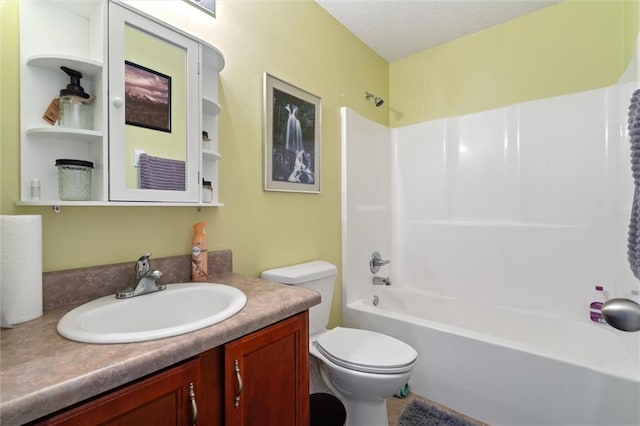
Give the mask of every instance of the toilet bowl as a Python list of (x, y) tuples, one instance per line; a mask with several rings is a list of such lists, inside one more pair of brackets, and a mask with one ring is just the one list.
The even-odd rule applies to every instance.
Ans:
[(408, 382), (417, 359), (417, 353), (412, 347), (392, 337), (371, 331), (338, 327), (313, 336), (310, 340), (310, 355), (318, 359), (321, 378), (332, 393), (340, 399), (347, 409), (347, 425), (385, 425), (387, 421), (386, 399), (392, 395)]
[[(386, 398), (390, 397), (408, 382), (417, 360), (417, 353), (414, 348), (399, 340), (383, 334), (371, 331), (344, 327), (337, 327), (331, 330), (326, 329), (332, 298), (333, 286), (337, 270), (334, 265), (324, 261), (316, 261), (307, 263), (263, 271), (261, 278), (292, 285), (298, 285), (321, 292), (322, 302), (310, 309), (309, 345), (311, 362), (310, 375), (318, 374), (325, 387), (345, 405), (347, 416), (346, 425), (351, 426), (374, 426), (387, 424)], [(321, 380), (311, 377), (310, 382), (312, 387)], [(312, 389), (313, 392), (323, 391), (319, 389)]]

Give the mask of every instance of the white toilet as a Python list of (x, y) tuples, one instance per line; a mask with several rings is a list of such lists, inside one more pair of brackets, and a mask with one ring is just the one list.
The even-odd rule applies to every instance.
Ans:
[[(331, 392), (344, 403), (347, 413), (347, 425), (374, 426), (387, 424), (386, 398), (390, 397), (408, 382), (417, 359), (417, 353), (415, 349), (401, 341), (386, 335), (371, 331), (350, 328), (338, 327), (331, 330), (326, 329), (332, 302), (333, 289), (337, 270), (335, 266), (325, 261), (314, 261), (305, 263), (263, 271), (261, 277), (267, 280), (293, 285), (297, 285), (320, 292), (322, 299), (321, 303), (310, 309), (309, 321), (311, 376), (318, 370), (323, 381)], [(315, 377), (309, 377), (313, 387)], [(313, 369), (315, 362), (320, 368)]]

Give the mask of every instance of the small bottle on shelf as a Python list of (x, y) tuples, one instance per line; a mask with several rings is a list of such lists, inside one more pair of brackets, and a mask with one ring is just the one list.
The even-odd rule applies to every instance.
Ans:
[(31, 181), (30, 191), (31, 201), (40, 201), (41, 191), (40, 180), (37, 178), (33, 178)]

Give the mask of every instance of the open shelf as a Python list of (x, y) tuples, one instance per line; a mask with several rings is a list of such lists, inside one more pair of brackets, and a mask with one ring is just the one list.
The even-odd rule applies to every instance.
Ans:
[(221, 112), (221, 107), (214, 101), (208, 98), (204, 97), (203, 97), (202, 101), (203, 107), (203, 112), (209, 114), (213, 115), (217, 115)]
[(161, 206), (184, 207), (219, 207), (225, 205), (221, 203), (189, 202), (180, 203), (176, 202), (131, 202), (109, 201), (74, 201), (46, 200), (44, 201), (21, 201), (14, 203), (18, 206), (22, 206), (59, 207), (65, 206), (86, 207), (117, 207), (146, 206)]
[(33, 55), (27, 58), (27, 65), (35, 66), (54, 71), (60, 71), (60, 67), (63, 66), (76, 70), (83, 74), (83, 77), (89, 77), (97, 75), (102, 72), (103, 65), (101, 62), (89, 59), (66, 55), (38, 54), (40, 55)]
[(207, 150), (203, 150), (202, 152), (203, 156), (204, 159), (215, 160), (217, 160), (221, 158), (221, 155), (217, 152)]
[(54, 137), (63, 137), (71, 141), (84, 142), (90, 142), (103, 137), (102, 132), (91, 130), (57, 127), (45, 127), (31, 128), (26, 130), (26, 134), (29, 136), (33, 136), (45, 138)]

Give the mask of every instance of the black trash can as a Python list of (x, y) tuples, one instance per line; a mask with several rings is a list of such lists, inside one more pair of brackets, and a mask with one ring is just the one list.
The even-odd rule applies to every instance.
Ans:
[(310, 426), (344, 426), (347, 414), (344, 406), (338, 398), (328, 393), (315, 393), (310, 395)]

